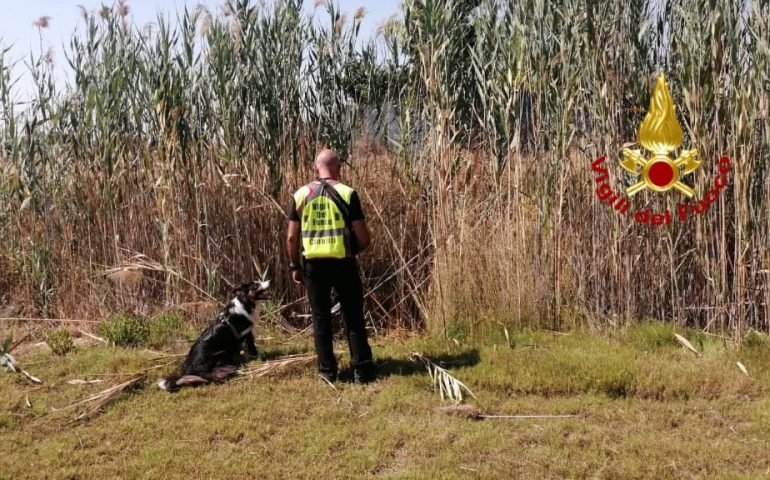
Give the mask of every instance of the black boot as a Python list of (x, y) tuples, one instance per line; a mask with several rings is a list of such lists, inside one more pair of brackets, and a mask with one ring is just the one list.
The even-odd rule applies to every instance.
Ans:
[(334, 383), (337, 379), (337, 373), (335, 372), (319, 372), (319, 375), (323, 381), (330, 383)]
[(367, 363), (356, 367), (354, 367), (354, 384), (360, 385), (367, 384), (376, 380), (377, 373), (376, 368), (372, 362)]

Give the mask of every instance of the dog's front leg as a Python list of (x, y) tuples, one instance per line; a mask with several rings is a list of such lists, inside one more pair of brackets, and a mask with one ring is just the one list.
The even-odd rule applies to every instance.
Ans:
[(257, 348), (255, 344), (255, 337), (251, 331), (244, 337), (244, 341), (248, 357), (255, 358), (258, 356), (258, 352)]

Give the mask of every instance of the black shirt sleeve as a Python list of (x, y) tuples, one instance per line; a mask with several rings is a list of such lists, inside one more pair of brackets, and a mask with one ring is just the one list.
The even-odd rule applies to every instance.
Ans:
[(295, 199), (292, 197), (291, 201), (289, 204), (287, 212), (289, 220), (291, 221), (295, 221), (299, 222), (300, 221), (300, 217), (297, 211)]
[(352, 194), (350, 199), (349, 210), (350, 221), (363, 220), (365, 219), (358, 194), (355, 190)]

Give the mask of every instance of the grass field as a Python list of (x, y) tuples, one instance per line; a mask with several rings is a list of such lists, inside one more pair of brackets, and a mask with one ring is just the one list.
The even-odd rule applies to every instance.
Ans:
[[(766, 367), (770, 359), (767, 338), (758, 336), (738, 347), (717, 337), (688, 332), (687, 336), (703, 355), (697, 357), (674, 341), (672, 327), (646, 323), (624, 332), (599, 336), (582, 333), (520, 332), (481, 345), (397, 335), (373, 340), (382, 376), (376, 383), (362, 387), (343, 381), (332, 388), (316, 378), (312, 366), (260, 379), (241, 378), (224, 385), (188, 389), (174, 395), (156, 390), (155, 379), (174, 365), (151, 370), (145, 382), (117, 397), (89, 421), (72, 421), (78, 410), (55, 411), (126, 379), (123, 375), (177, 360), (143, 350), (85, 346), (62, 358), (43, 352), (19, 354), (20, 364), (46, 382), (41, 388), (14, 374), (0, 373), (2, 401), (0, 408), (0, 479), (14, 478), (599, 478), (762, 478), (770, 476), (770, 378)], [(480, 400), (469, 402), (487, 414), (572, 414), (580, 418), (544, 419), (471, 419), (433, 410), (448, 404), (441, 401), (423, 367), (409, 360), (410, 352), (423, 352), (469, 386)], [(276, 336), (261, 342), (264, 359), (310, 350), (310, 338), (285, 339)], [(104, 379), (104, 384), (70, 385), (71, 379)], [(748, 377), (735, 365), (738, 360), (746, 366)], [(184, 343), (171, 350), (184, 351)]]
[[(361, 28), (366, 9), (344, 12), (336, 1), (221, 0), (218, 7), (167, 8), (153, 24), (137, 25), (129, 0), (115, 0), (94, 11), (82, 7), (69, 39), (53, 38), (46, 14), (33, 23), (40, 44), (20, 57), (0, 38), (0, 359), (20, 330), (31, 337), (13, 352), (23, 367), (45, 381), (41, 386), (0, 369), (0, 478), (368, 478), (770, 478), (770, 70), (770, 1), (700, 0), (586, 2), (581, 0), (403, 0), (395, 16), (368, 35)], [(260, 330), (262, 357), (246, 367), (312, 350), (304, 290), (291, 282), (284, 247), (285, 209), (293, 191), (310, 180), (315, 152), (330, 146), (346, 161), (341, 180), (357, 189), (372, 232), (373, 244), (359, 259), (381, 378), (373, 385), (323, 384), (310, 365), (168, 395), (154, 387), (158, 377), (173, 370), (201, 325), (236, 284), (259, 277), (273, 280), (274, 297), (262, 318), (280, 332)], [(636, 139), (660, 73), (669, 83), (676, 123), (682, 131), (680, 151), (697, 149), (702, 168), (681, 174), (696, 193), (690, 201), (676, 192), (639, 192), (625, 219), (602, 202), (592, 164), (605, 157), (608, 189), (622, 193), (639, 179), (617, 162)], [(446, 368), (475, 393), (469, 404), (488, 415), (571, 415), (567, 418), (472, 418), (448, 413), (423, 366), (409, 359), (417, 351)], [(711, 206), (689, 219), (658, 227), (636, 221), (631, 211), (676, 212), (683, 202)], [(725, 188), (710, 191), (724, 156), (732, 165)], [(96, 404), (94, 395), (130, 381), (131, 386)], [(64, 43), (65, 56), (54, 60), (50, 42)], [(124, 348), (94, 342), (81, 327)], [(676, 341), (675, 332), (692, 341), (691, 351)], [(32, 78), (30, 98), (18, 78)], [(343, 365), (348, 361), (344, 343), (338, 344)]]

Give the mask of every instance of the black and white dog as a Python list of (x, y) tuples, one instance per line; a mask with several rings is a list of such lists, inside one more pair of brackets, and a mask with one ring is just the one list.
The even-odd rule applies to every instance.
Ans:
[(258, 314), (259, 302), (268, 298), (267, 292), (270, 287), (270, 281), (253, 281), (239, 286), (233, 291), (234, 297), (209, 324), (193, 344), (182, 365), (180, 374), (162, 378), (158, 382), (159, 388), (175, 393), (182, 386), (213, 382), (219, 383), (234, 375), (241, 360), (241, 347), (245, 345), (247, 353), (254, 358), (258, 354), (252, 329)]

